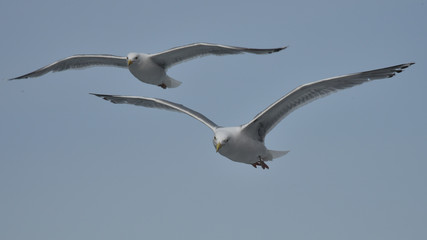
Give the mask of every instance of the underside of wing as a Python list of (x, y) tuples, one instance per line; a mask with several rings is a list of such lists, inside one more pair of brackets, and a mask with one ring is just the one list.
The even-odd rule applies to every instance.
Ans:
[(123, 57), (111, 55), (100, 54), (96, 55), (90, 54), (86, 54), (82, 55), (74, 55), (58, 61), (27, 74), (17, 77), (10, 79), (11, 80), (28, 78), (37, 77), (41, 76), (49, 72), (55, 72), (67, 70), (72, 69), (79, 69), (94, 66), (107, 66), (122, 67), (126, 68), (127, 64), (126, 57)]
[(94, 95), (116, 104), (129, 104), (146, 107), (151, 108), (155, 108), (184, 113), (200, 121), (206, 125), (214, 131), (218, 126), (213, 122), (209, 119), (200, 113), (186, 107), (180, 104), (175, 103), (162, 99), (141, 97), (129, 96), (108, 95), (102, 94), (91, 94)]
[(260, 141), (264, 141), (266, 134), (274, 128), (279, 122), (293, 111), (300, 107), (313, 101), (337, 91), (348, 88), (373, 80), (388, 78), (393, 77), (396, 73), (400, 73), (406, 68), (415, 63), (408, 63), (370, 71), (369, 71), (346, 75), (326, 79), (310, 83), (300, 86), (278, 100), (256, 116), (254, 119), (247, 124), (243, 126), (245, 131), (250, 134), (255, 135)]
[(266, 49), (246, 48), (206, 43), (195, 43), (189, 45), (173, 48), (163, 52), (156, 54), (151, 55), (151, 59), (158, 64), (164, 68), (167, 68), (184, 61), (192, 59), (197, 57), (201, 57), (207, 55), (221, 55), (246, 53), (261, 54), (267, 54), (280, 51), (286, 48), (286, 47)]

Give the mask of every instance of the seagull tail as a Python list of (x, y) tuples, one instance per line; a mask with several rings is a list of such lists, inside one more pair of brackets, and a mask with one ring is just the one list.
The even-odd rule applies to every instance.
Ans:
[(290, 151), (282, 151), (268, 150), (269, 153), (272, 157), (272, 159), (278, 158), (283, 156), (289, 152)]
[(181, 85), (183, 83), (179, 81), (169, 77), (170, 76), (166, 76), (166, 80), (165, 82), (167, 83), (165, 83), (168, 88), (175, 88)]

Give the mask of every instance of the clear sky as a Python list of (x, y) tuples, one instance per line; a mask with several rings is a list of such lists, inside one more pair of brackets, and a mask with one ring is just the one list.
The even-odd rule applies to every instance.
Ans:
[[(137, 239), (314, 239), (334, 240), (351, 239), (427, 239), (427, 110), (426, 106), (427, 74), (427, 0), (391, 1), (260, 1), (256, 2), (220, 0), (207, 3), (200, 1), (16, 1), (0, 2), (1, 64), (0, 91), (0, 239), (14, 240)], [(127, 105), (115, 105), (87, 93), (99, 93), (158, 97), (183, 104), (206, 115), (219, 125), (230, 126), (247, 123), (259, 112), (297, 86), (325, 78), (400, 64), (408, 62), (417, 63), (393, 78), (373, 82), (334, 94), (298, 109), (280, 123), (265, 139), (269, 149), (290, 150), (289, 154), (270, 163), (270, 170), (264, 170), (228, 160), (214, 151), (211, 129), (183, 114)], [(175, 66), (168, 71), (169, 75), (183, 83), (179, 88), (166, 90), (139, 82), (125, 69), (102, 67), (48, 74), (42, 77), (17, 81), (5, 80), (27, 73), (61, 58), (80, 53), (105, 53), (124, 56), (129, 52), (153, 53), (195, 42), (207, 42), (258, 48), (269, 48), (289, 45), (288, 49), (272, 55), (245, 55), (201, 58)]]

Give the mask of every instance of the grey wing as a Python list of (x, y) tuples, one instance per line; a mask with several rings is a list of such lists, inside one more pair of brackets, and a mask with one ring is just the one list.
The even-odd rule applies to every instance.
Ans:
[(173, 111), (181, 112), (186, 114), (200, 121), (206, 125), (213, 131), (219, 126), (200, 113), (186, 107), (180, 104), (174, 103), (166, 100), (154, 98), (139, 97), (131, 96), (106, 95), (102, 94), (95, 94), (91, 93), (91, 94), (99, 97), (116, 104), (131, 104), (139, 106), (142, 106), (150, 108), (156, 108)]
[(106, 66), (127, 67), (126, 57), (122, 57), (118, 56), (101, 54), (94, 55), (90, 54), (85, 54), (83, 55), (74, 55), (61, 60), (55, 62), (51, 64), (24, 75), (10, 79), (11, 80), (38, 77), (45, 74), (49, 72), (55, 72), (62, 71), (70, 69), (76, 69), (94, 66), (104, 65)]
[(248, 133), (254, 135), (261, 141), (264, 141), (266, 134), (274, 128), (279, 122), (293, 111), (300, 107), (313, 101), (337, 91), (355, 86), (369, 81), (374, 80), (393, 77), (397, 73), (399, 73), (414, 63), (408, 63), (370, 71), (369, 71), (334, 77), (302, 85), (281, 98), (260, 113), (250, 122), (243, 126), (244, 130)]
[(156, 54), (151, 54), (151, 59), (159, 65), (165, 68), (171, 67), (172, 65), (177, 64), (183, 61), (189, 60), (193, 58), (208, 55), (216, 55), (237, 54), (244, 53), (263, 54), (267, 54), (280, 51), (287, 47), (274, 48), (266, 49), (260, 49), (239, 47), (205, 43), (195, 43), (187, 45), (170, 49), (166, 51)]

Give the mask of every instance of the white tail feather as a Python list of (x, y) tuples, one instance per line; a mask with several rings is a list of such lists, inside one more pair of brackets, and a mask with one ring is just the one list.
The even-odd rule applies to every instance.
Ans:
[(283, 156), (287, 154), (290, 151), (282, 151), (268, 150), (272, 157), (272, 159), (278, 158)]
[(175, 88), (181, 85), (183, 83), (179, 81), (169, 77), (168, 75), (166, 78), (166, 83), (165, 83), (168, 88)]

